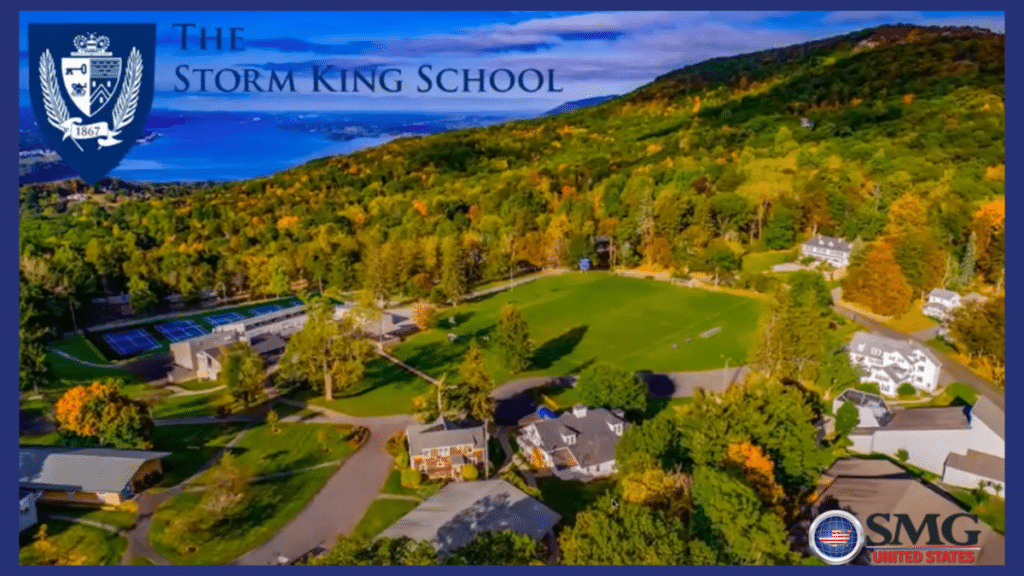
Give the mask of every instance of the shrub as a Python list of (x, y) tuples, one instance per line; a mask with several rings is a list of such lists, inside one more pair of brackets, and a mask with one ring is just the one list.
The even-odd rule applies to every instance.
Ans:
[(914, 387), (910, 383), (905, 383), (898, 388), (898, 394), (901, 396), (911, 396), (915, 395), (916, 391)]
[(409, 466), (410, 462), (409, 453), (404, 449), (400, 449), (398, 453), (394, 458), (396, 465), (401, 468)]
[(225, 404), (216, 406), (215, 411), (216, 416), (223, 418), (231, 415), (232, 411), (230, 405)]
[(905, 448), (901, 448), (896, 451), (895, 456), (900, 462), (905, 463), (909, 460), (909, 452)]
[(479, 474), (476, 466), (470, 463), (462, 464), (461, 470), (461, 474), (463, 479), (467, 481), (471, 481), (477, 479)]
[(392, 456), (397, 458), (400, 452), (404, 451), (404, 448), (406, 440), (406, 435), (404, 431), (399, 431), (387, 440), (385, 444), (385, 450)]
[(407, 468), (400, 471), (400, 483), (402, 487), (413, 489), (419, 488), (421, 481), (421, 473), (417, 470)]

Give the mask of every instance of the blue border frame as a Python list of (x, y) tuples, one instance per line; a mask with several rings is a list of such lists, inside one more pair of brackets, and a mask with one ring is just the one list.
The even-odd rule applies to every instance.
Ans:
[[(673, 10), (706, 9), (707, 3), (686, 3), (663, 0), (636, 0), (629, 2), (605, 0), (559, 1), (520, 0), (486, 6), (490, 9), (549, 10)], [(332, 2), (325, 0), (295, 0), (285, 3), (262, 0), (228, 0), (210, 1), (180, 0), (168, 8), (178, 11), (238, 10), (242, 11), (283, 9), (339, 11), (349, 9), (364, 9), (366, 5)], [(0, 354), (7, 358), (6, 369), (17, 381), (17, 301), (18, 283), (16, 274), (9, 274), (0, 285), (0, 296), (4, 297), (3, 306), (12, 312), (2, 316), (4, 325), (0, 330)], [(6, 15), (0, 22), (6, 33), (0, 37), (9, 55), (18, 50), (19, 8), (32, 10), (77, 11), (90, 6), (66, 0), (55, 0), (42, 6), (22, 1), (5, 9)], [(467, 0), (436, 0), (426, 3), (409, 0), (385, 0), (372, 5), (379, 10), (479, 10), (481, 4)], [(18, 205), (16, 194), (10, 207), (1, 216), (8, 224), (0, 226), (4, 258), (12, 271), (18, 267)], [(929, 2), (870, 3), (876, 5), (848, 2), (843, 7), (828, 6), (830, 10), (875, 8), (883, 10), (954, 10), (967, 8), (963, 4), (944, 0)], [(778, 2), (773, 7), (751, 0), (733, 0), (725, 5), (715, 4), (714, 8), (734, 10), (764, 10), (768, 9), (811, 10), (823, 8), (822, 4), (803, 1)], [(1011, 73), (1006, 84), (1007, 100), (1013, 102), (1007, 109), (1007, 150), (1016, 150), (1016, 118), (1023, 113), (1016, 98), (1018, 78)], [(586, 571), (587, 576), (652, 570), (667, 574), (676, 567), (598, 567), (581, 568), (557, 567), (535, 567), (538, 572)], [(412, 568), (374, 567), (345, 569), (378, 573), (433, 573), (442, 574), (480, 572), (478, 567), (454, 568), (450, 567)], [(20, 571), (25, 570), (17, 565), (17, 551), (12, 507), (12, 522), (0, 524), (0, 531), (10, 534), (2, 539), (8, 552), (4, 564)], [(139, 1), (115, 0), (101, 3), (96, 9), (138, 11), (140, 21), (145, 19), (145, 10), (140, 10)], [(1020, 256), (1014, 249), (1007, 253), (1007, 284), (1013, 287)], [(188, 567), (189, 573), (214, 574), (225, 570), (241, 573), (254, 567)], [(1010, 499), (1008, 516), (1011, 534), (1016, 534), (1018, 513), (1024, 506), (1018, 506), (1015, 497)], [(1007, 549), (1006, 566), (974, 569), (1003, 571), (1021, 559), (1020, 548)], [(1007, 302), (1008, 325), (1020, 318), (1021, 310), (1016, 297), (1012, 295)], [(1014, 352), (1019, 346), (1016, 339), (1008, 340), (1008, 373), (1016, 373), (1017, 365)], [(0, 97), (4, 107), (18, 103), (17, 81), (14, 89), (5, 90)], [(1008, 213), (1015, 215), (1024, 203), (1024, 199), (1010, 193), (1007, 197)], [(1019, 62), (1021, 50), (1011, 41), (1007, 47), (1007, 63)], [(1007, 467), (1007, 476), (1020, 478), (1018, 456), (1010, 457)], [(17, 78), (17, 61), (13, 58), (3, 59), (8, 78)], [(12, 138), (4, 144), (4, 157), (14, 159), (18, 143)], [(1004, 2), (971, 9), (1002, 10), (1008, 15), (1015, 13)], [(1007, 245), (1017, 245), (1022, 237), (1015, 227), (1007, 230)], [(17, 419), (11, 418), (3, 421), (9, 438), (17, 435)], [(490, 574), (512, 574), (520, 570), (514, 567), (488, 567)], [(78, 567), (71, 569), (76, 573), (100, 573), (105, 567)], [(168, 574), (183, 572), (180, 567), (145, 567)], [(763, 567), (763, 571), (780, 574), (790, 571), (791, 567)], [(1018, 424), (1011, 419), (1008, 424), (1011, 437), (1017, 437)], [(10, 382), (8, 392), (17, 404), (17, 386)], [(2, 450), (8, 453), (7, 462), (13, 462), (13, 450), (5, 446)], [(720, 572), (741, 569), (734, 567), (716, 567), (710, 569)], [(1012, 383), (1007, 394), (1012, 398), (1018, 396)], [(332, 570), (328, 568), (305, 567), (300, 570)], [(1010, 452), (1019, 452), (1011, 440)], [(1015, 166), (1008, 156), (1006, 165)]]

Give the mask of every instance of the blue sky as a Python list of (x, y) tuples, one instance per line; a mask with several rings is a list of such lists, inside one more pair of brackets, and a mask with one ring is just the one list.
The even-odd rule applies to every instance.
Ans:
[[(249, 110), (260, 111), (387, 110), (544, 111), (565, 101), (628, 92), (669, 71), (710, 58), (733, 55), (822, 38), (880, 24), (897, 22), (930, 25), (975, 25), (1003, 33), (1006, 19), (1003, 12), (869, 12), (141, 12), (21, 12), (19, 48), (21, 104), (27, 105), (28, 70), (27, 51), (27, 23), (36, 22), (157, 22), (158, 38), (155, 107), (185, 110)], [(559, 93), (468, 93), (416, 92), (418, 67), (430, 63), (435, 72), (443, 68), (470, 69), (554, 69)], [(254, 68), (262, 71), (294, 69), (298, 92), (293, 94), (238, 95), (196, 91), (195, 80), (189, 92), (175, 92), (175, 68), (182, 63), (194, 68)], [(405, 87), (401, 93), (349, 94), (310, 93), (312, 65), (350, 69), (399, 68)], [(243, 27), (244, 51), (181, 50), (179, 29), (171, 25), (183, 22), (214, 28)]]

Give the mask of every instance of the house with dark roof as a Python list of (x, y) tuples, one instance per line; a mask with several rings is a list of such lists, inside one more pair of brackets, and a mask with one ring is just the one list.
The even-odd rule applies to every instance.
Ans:
[(801, 256), (814, 258), (819, 261), (826, 262), (836, 267), (844, 267), (849, 265), (849, 260), (851, 252), (851, 244), (842, 239), (828, 236), (817, 235), (804, 242), (801, 246)]
[(445, 556), (473, 541), (479, 532), (513, 531), (539, 540), (553, 528), (561, 519), (559, 514), (502, 479), (450, 483), (379, 534), (378, 538), (383, 537), (394, 539), (405, 537), (431, 542), (440, 555)]
[(410, 466), (433, 479), (443, 479), (462, 480), (461, 470), (463, 465), (468, 463), (477, 466), (483, 466), (486, 472), (487, 460), (488, 438), (486, 425), (463, 427), (442, 417), (429, 424), (407, 426), (406, 431), (410, 460)]
[(961, 306), (962, 302), (961, 296), (955, 292), (939, 288), (934, 288), (928, 295), (928, 299), (922, 309), (923, 314), (940, 320), (948, 320), (952, 311)]
[(170, 452), (162, 452), (100, 448), (19, 447), (19, 482), (21, 490), (38, 491), (38, 500), (45, 502), (106, 505), (118, 505), (130, 498), (162, 474), (161, 459), (168, 456)]
[(856, 332), (847, 347), (851, 364), (863, 368), (865, 373), (861, 378), (861, 382), (872, 382), (878, 385), (881, 393), (886, 396), (895, 397), (901, 384), (909, 384), (916, 388), (930, 393), (936, 390), (942, 364), (929, 347), (912, 340), (902, 341), (867, 332)]
[(540, 468), (546, 468), (561, 479), (587, 480), (612, 474), (616, 471), (615, 448), (619, 439), (630, 424), (625, 419), (621, 410), (610, 411), (603, 408), (591, 409), (578, 404), (555, 419), (538, 421), (521, 428), (519, 435), (519, 444), (533, 464)]
[[(825, 486), (820, 495), (800, 516), (790, 529), (790, 540), (795, 551), (812, 555), (808, 542), (808, 530), (815, 517), (821, 513), (833, 510), (844, 510), (854, 515), (865, 529), (869, 530), (868, 517), (877, 514), (907, 514), (914, 526), (921, 526), (928, 514), (937, 514), (940, 520), (956, 514), (965, 512), (952, 497), (933, 486), (923, 484), (891, 462), (865, 459), (848, 458), (839, 460), (825, 472), (823, 479)], [(978, 549), (974, 554), (976, 565), (1005, 565), (1005, 538), (980, 521), (975, 524), (965, 518), (952, 525), (953, 537), (964, 542), (969, 530), (978, 530)], [(873, 563), (870, 547), (866, 547), (850, 564), (869, 565)], [(919, 546), (928, 546), (926, 535), (919, 540)], [(877, 537), (869, 531), (866, 535), (869, 539)], [(894, 525), (894, 519), (889, 525), (891, 530)]]
[(857, 405), (860, 418), (859, 426), (849, 434), (852, 450), (866, 454), (875, 452), (895, 456), (900, 449), (907, 450), (908, 463), (942, 476), (945, 483), (968, 488), (976, 488), (980, 480), (998, 484), (1005, 495), (1005, 427), (1003, 411), (985, 397), (980, 397), (974, 406), (961, 406), (890, 409), (881, 397), (847, 389), (833, 402), (833, 412), (847, 400)]

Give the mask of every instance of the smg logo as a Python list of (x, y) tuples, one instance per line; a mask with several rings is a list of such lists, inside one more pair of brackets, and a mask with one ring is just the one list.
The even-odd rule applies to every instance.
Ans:
[(871, 552), (872, 561), (877, 564), (894, 563), (969, 563), (975, 562), (975, 554), (981, 549), (978, 545), (980, 530), (971, 528), (978, 526), (978, 516), (966, 513), (956, 513), (941, 519), (939, 514), (926, 514), (917, 525), (908, 514), (875, 513), (866, 518), (867, 547)]

